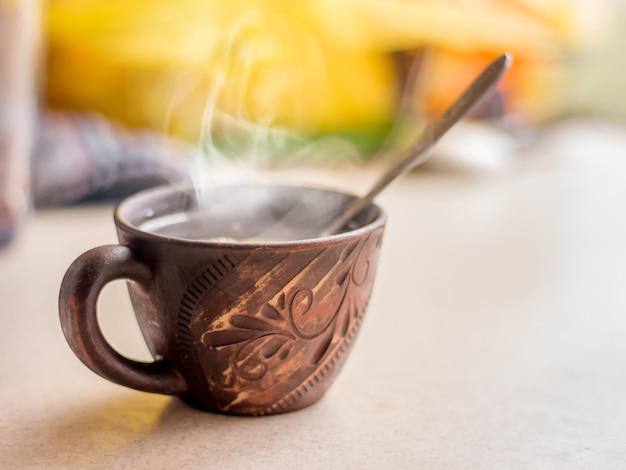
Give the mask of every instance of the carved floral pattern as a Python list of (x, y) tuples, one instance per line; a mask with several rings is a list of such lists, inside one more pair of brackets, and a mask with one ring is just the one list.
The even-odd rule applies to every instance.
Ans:
[[(342, 353), (347, 350), (358, 329), (368, 301), (382, 233), (376, 232), (368, 237), (347, 245), (323, 248), (302, 263), (296, 271), (296, 275), (287, 279), (282, 286), (275, 286), (275, 278), (264, 283), (260, 281), (245, 295), (262, 297), (266, 294), (265, 300), (245, 302), (238, 299), (219, 314), (210, 317), (207, 325), (197, 332), (194, 342), (198, 341), (205, 346), (204, 353), (206, 361), (220, 361), (225, 364), (219, 372), (208, 379), (220, 388), (232, 390), (232, 402), (219, 404), (224, 410), (249, 398), (252, 392), (263, 397), (259, 399), (267, 405), (267, 411), (258, 413), (282, 411), (281, 407), (288, 408), (290, 399), (294, 401), (329, 372)], [(291, 266), (298, 262), (289, 256), (282, 263)], [(208, 313), (196, 310), (196, 316), (209, 318)]]

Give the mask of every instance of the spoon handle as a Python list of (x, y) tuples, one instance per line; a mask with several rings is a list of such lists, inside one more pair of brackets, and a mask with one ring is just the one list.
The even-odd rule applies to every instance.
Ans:
[(445, 133), (473, 110), (486, 95), (493, 89), (512, 62), (510, 54), (503, 54), (491, 63), (474, 81), (456, 101), (437, 119), (427, 124), (419, 138), (413, 145), (406, 150), (396, 163), (381, 176), (367, 194), (346, 206), (327, 228), (321, 234), (328, 235), (336, 233), (348, 222), (364, 208), (391, 182), (398, 176), (429, 159), (432, 154), (428, 152)]

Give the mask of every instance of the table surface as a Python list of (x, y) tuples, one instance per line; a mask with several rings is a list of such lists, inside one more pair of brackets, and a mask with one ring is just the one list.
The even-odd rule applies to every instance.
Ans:
[[(0, 339), (0, 468), (359, 468), (581, 468), (626, 469), (626, 130), (596, 122), (573, 122), (557, 126), (503, 166), (442, 165), (404, 177), (378, 198), (390, 215), (374, 292), (359, 338), (337, 381), (319, 403), (295, 413), (263, 418), (228, 417), (198, 411), (173, 398), (126, 389), (98, 377), (77, 360), (65, 342), (58, 322), (57, 299), (61, 277), (75, 257), (93, 246), (115, 242), (111, 206), (86, 206), (35, 212), (15, 242), (0, 253), (0, 285), (2, 296)], [(102, 327), (113, 345), (130, 357), (150, 359), (133, 317), (122, 281), (108, 285), (100, 299)], [(375, 170), (337, 167), (309, 171), (285, 170), (289, 177), (362, 192)]]

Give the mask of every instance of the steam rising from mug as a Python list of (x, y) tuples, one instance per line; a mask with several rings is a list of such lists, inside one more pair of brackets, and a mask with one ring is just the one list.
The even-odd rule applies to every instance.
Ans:
[(346, 140), (331, 139), (310, 148), (311, 139), (305, 136), (322, 133), (335, 128), (332, 122), (325, 122), (327, 130), (313, 124), (320, 121), (325, 110), (312, 108), (310, 98), (331, 88), (327, 59), (315, 32), (306, 28), (295, 29), (289, 16), (282, 17), (276, 11), (258, 8), (247, 8), (226, 33), (216, 32), (211, 41), (198, 44), (198, 63), (194, 70), (175, 83), (166, 118), (167, 128), (174, 131), (179, 127), (181, 110), (194, 123), (199, 155), (195, 170), (216, 166), (229, 169), (247, 170), (285, 159), (291, 161), (329, 156), (354, 158), (358, 156), (356, 149)]
[[(259, 7), (246, 10), (225, 35), (216, 33), (211, 42), (197, 45), (199, 61), (195, 72), (182, 77), (175, 85), (166, 119), (168, 129), (175, 130), (181, 109), (196, 117), (197, 127), (194, 133), (197, 137), (195, 156), (190, 166), (190, 175), (201, 202), (204, 198), (202, 189), (216, 181), (223, 182), (257, 181), (267, 179), (267, 169), (278, 165), (286, 166), (332, 159), (350, 163), (361, 159), (358, 149), (349, 140), (332, 136), (314, 139), (310, 136), (321, 130), (312, 128), (310, 123), (317, 117), (308, 115), (312, 112), (310, 106), (304, 106), (304, 100), (311, 98), (311, 80), (315, 81), (317, 88), (332, 88), (322, 46), (313, 31), (302, 28), (295, 31), (292, 23), (286, 15), (283, 19), (276, 11), (269, 12)], [(190, 97), (197, 97), (190, 106)], [(287, 107), (290, 115), (284, 114)]]

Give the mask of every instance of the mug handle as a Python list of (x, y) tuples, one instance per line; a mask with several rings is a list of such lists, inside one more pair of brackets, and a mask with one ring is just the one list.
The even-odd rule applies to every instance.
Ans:
[(61, 284), (59, 303), (60, 322), (66, 339), (74, 353), (86, 366), (99, 375), (115, 383), (142, 391), (172, 395), (184, 395), (188, 390), (188, 385), (180, 372), (166, 359), (160, 358), (148, 363), (128, 359), (112, 348), (104, 337), (97, 320), (97, 301), (100, 293), (106, 284), (114, 280), (125, 279), (133, 281), (145, 286), (151, 282), (151, 273), (148, 267), (136, 259), (131, 249), (124, 245), (106, 245), (91, 249), (77, 258), (68, 269)]

